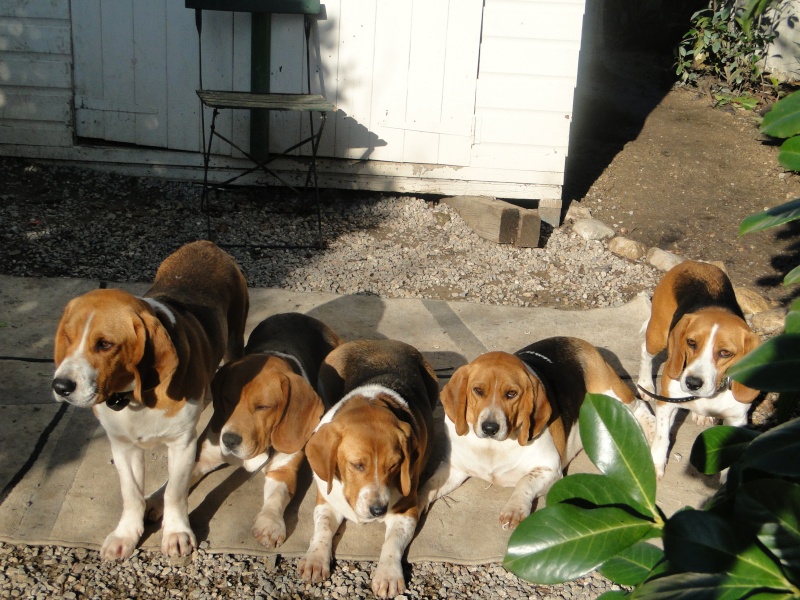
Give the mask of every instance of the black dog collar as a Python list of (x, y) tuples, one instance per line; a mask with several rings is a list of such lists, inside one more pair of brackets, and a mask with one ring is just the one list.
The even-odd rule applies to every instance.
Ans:
[[(654, 399), (670, 403), (683, 403), (695, 400), (701, 398), (698, 396), (691, 396), (675, 398), (672, 398), (656, 394), (645, 389), (641, 386), (637, 384), (638, 389)], [(718, 393), (730, 389), (732, 382), (731, 378), (726, 376), (720, 383), (720, 385), (716, 391)]]

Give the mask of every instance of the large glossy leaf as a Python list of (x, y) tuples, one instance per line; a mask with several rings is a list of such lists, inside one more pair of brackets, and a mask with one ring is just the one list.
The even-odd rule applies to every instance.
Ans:
[(778, 156), (778, 160), (781, 165), (787, 169), (795, 171), (800, 171), (800, 136), (795, 136), (784, 141), (779, 150)]
[(734, 580), (744, 582), (750, 582), (755, 587), (775, 589), (791, 589), (792, 585), (784, 576), (779, 566), (773, 557), (766, 553), (764, 549), (757, 543), (751, 543), (739, 553), (737, 561), (727, 574)]
[(789, 202), (749, 216), (741, 222), (739, 230), (739, 235), (763, 230), (780, 225), (793, 220), (800, 218), (800, 199), (796, 199)]
[(772, 137), (783, 138), (788, 138), (800, 133), (800, 94), (793, 93), (778, 101), (764, 117), (761, 127), (761, 132)]
[(736, 508), (737, 514), (757, 529), (757, 537), (772, 554), (777, 557), (796, 583), (800, 577), (800, 485), (780, 479), (750, 481), (741, 487), (736, 499)]
[(754, 389), (765, 391), (791, 391), (800, 390), (800, 334), (781, 334), (765, 342), (728, 369), (728, 375), (737, 381)]
[(599, 571), (603, 576), (617, 584), (633, 586), (638, 585), (644, 581), (655, 567), (664, 560), (664, 553), (662, 549), (650, 543), (640, 541), (620, 553), (606, 562), (600, 567)]
[(743, 600), (781, 600), (796, 597), (785, 590), (764, 590), (754, 586), (749, 582), (737, 580), (724, 574), (686, 573), (681, 573), (652, 580), (635, 589), (631, 597), (632, 599), (655, 600)]
[(608, 507), (585, 509), (562, 503), (537, 511), (521, 522), (510, 538), (504, 562), (504, 566), (525, 580), (540, 584), (552, 584), (566, 582), (587, 574), (623, 550), (639, 541), (654, 528), (651, 522), (634, 517), (620, 508)]
[(620, 488), (629, 491), (629, 503), (643, 514), (659, 519), (658, 509), (655, 504), (656, 484), (655, 471), (646, 438), (634, 416), (622, 403), (615, 399), (601, 394), (587, 394), (580, 411), (579, 423), (581, 438), (584, 450), (598, 469), (613, 480)]
[(621, 600), (625, 598), (629, 597), (629, 593), (623, 590), (611, 590), (604, 593), (597, 597), (597, 600)]
[(603, 506), (625, 504), (629, 501), (629, 494), (617, 486), (612, 479), (602, 474), (584, 473), (575, 473), (557, 481), (547, 494), (547, 506), (570, 500), (581, 500), (596, 506)]
[(800, 298), (791, 303), (785, 320), (784, 329), (784, 333), (791, 334), (800, 333)]
[(691, 464), (702, 473), (707, 474), (717, 473), (728, 467), (735, 461), (740, 458), (751, 441), (758, 436), (759, 432), (740, 427), (728, 426), (716, 426), (701, 432), (695, 440), (691, 451), (690, 460)]
[(800, 282), (800, 266), (797, 266), (790, 271), (784, 278), (783, 284), (787, 286), (796, 284), (796, 283)]
[(800, 479), (800, 419), (794, 419), (762, 434), (752, 442), (743, 455), (741, 461), (743, 470), (754, 469), (782, 477)]
[(663, 535), (665, 554), (672, 565), (681, 570), (689, 572), (715, 573), (727, 571), (735, 564), (741, 544), (734, 529), (726, 520), (715, 514), (704, 511), (690, 509), (675, 513), (665, 524)]

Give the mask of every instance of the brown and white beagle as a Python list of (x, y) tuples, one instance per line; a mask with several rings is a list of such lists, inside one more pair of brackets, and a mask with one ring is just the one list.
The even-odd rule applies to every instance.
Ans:
[(382, 521), (386, 523), (386, 533), (379, 560), (372, 579), (372, 591), (380, 597), (394, 597), (406, 590), (401, 559), (414, 534), (418, 520), (418, 483), (430, 453), (429, 439), (433, 431), (432, 412), (438, 396), (438, 383), (432, 368), (416, 348), (392, 339), (343, 343), (326, 358), (320, 372), (320, 389), (326, 401), (338, 401), (325, 415), (305, 448), (317, 485), (317, 502), (314, 512), (314, 533), (308, 550), (298, 566), (298, 572), (305, 579), (318, 582), (330, 576), (333, 538), (344, 518), (359, 523)]
[(646, 405), (637, 399), (593, 345), (581, 339), (569, 337), (553, 337), (536, 342), (513, 354), (498, 351), (486, 353), (456, 371), (443, 389), (441, 395), (449, 444), (445, 457), (430, 479), (423, 484), (420, 494), (423, 510), (436, 499), (450, 493), (470, 477), (476, 477), (495, 485), (515, 488), (500, 514), (500, 523), (504, 529), (513, 529), (530, 514), (534, 499), (547, 493), (582, 447), (578, 427), (578, 414), (586, 393), (601, 393), (618, 398), (630, 408), (645, 430), (652, 427), (652, 415)]
[(63, 312), (55, 338), (55, 373), (52, 386), (55, 399), (81, 407), (91, 407), (109, 437), (114, 462), (120, 478), (123, 510), (118, 526), (104, 541), (100, 555), (107, 560), (129, 558), (142, 534), (145, 508), (143, 450), (164, 443), (168, 449), (169, 481), (165, 490), (162, 552), (171, 556), (188, 556), (197, 547), (187, 513), (189, 482), (196, 451), (197, 425), (201, 411), (211, 399), (210, 382), (221, 360), (240, 358), (244, 347), (243, 335), (249, 304), (246, 281), (233, 259), (209, 241), (185, 244), (159, 266), (153, 285), (142, 298), (118, 289), (99, 289), (70, 300)]
[(332, 329), (317, 319), (298, 313), (284, 313), (271, 316), (259, 323), (249, 337), (244, 357), (220, 367), (212, 382), (214, 412), (208, 425), (199, 440), (198, 457), (192, 473), (191, 486), (225, 463), (245, 468), (249, 473), (264, 469), (265, 476), (263, 505), (254, 522), (252, 533), (265, 547), (274, 548), (283, 543), (286, 537), (284, 511), (296, 491), (298, 471), (304, 458), (303, 448), (319, 422), (324, 410), (323, 402), (315, 390), (322, 360), (342, 342)]
[(661, 393), (666, 400), (657, 400), (655, 408), (656, 428), (651, 450), (658, 478), (663, 477), (668, 453), (670, 431), (678, 408), (691, 410), (695, 418), (721, 418), (726, 425), (746, 425), (749, 408), (760, 392), (729, 380), (726, 375), (728, 368), (760, 344), (760, 338), (750, 330), (738, 305), (731, 282), (721, 269), (708, 263), (686, 261), (669, 270), (654, 290), (651, 312), (641, 353), (638, 386), (648, 395), (656, 398), (652, 369), (654, 357), (667, 348), (667, 357), (661, 378)]

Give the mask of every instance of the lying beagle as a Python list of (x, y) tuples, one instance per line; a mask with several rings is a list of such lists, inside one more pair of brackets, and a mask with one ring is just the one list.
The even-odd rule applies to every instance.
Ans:
[[(342, 342), (326, 324), (298, 312), (273, 315), (262, 321), (251, 333), (242, 359), (228, 363), (219, 369), (212, 382), (214, 411), (208, 426), (200, 438), (198, 456), (191, 478), (191, 486), (224, 463), (243, 467), (251, 473), (263, 468), (265, 476), (263, 507), (255, 519), (252, 531), (254, 537), (267, 547), (274, 548), (285, 542), (286, 530), (283, 514), (296, 489), (298, 471), (304, 458), (303, 448), (319, 422), (324, 410), (323, 402), (315, 391), (319, 370), (325, 356)], [(157, 516), (157, 512), (151, 512), (150, 518)], [(152, 511), (159, 510), (156, 502)]]
[(372, 579), (372, 591), (380, 597), (394, 597), (405, 590), (401, 559), (414, 534), (418, 519), (418, 481), (430, 454), (429, 438), (433, 431), (432, 412), (438, 396), (438, 383), (432, 368), (416, 349), (399, 341), (377, 340), (345, 343), (332, 352), (324, 362), (320, 374), (320, 389), (326, 401), (339, 400), (325, 415), (306, 446), (306, 453), (317, 484), (317, 502), (314, 512), (314, 533), (308, 550), (298, 565), (298, 572), (305, 579), (318, 582), (330, 576), (333, 538), (344, 518), (359, 523), (382, 520), (386, 525), (386, 534), (379, 561)]
[(636, 398), (594, 346), (583, 340), (569, 337), (554, 337), (536, 342), (515, 353), (488, 352), (457, 370), (443, 389), (441, 395), (450, 447), (438, 468), (422, 488), (420, 494), (423, 510), (436, 499), (450, 493), (470, 477), (476, 477), (495, 485), (515, 488), (499, 516), (503, 529), (513, 529), (530, 514), (534, 499), (547, 493), (582, 447), (577, 423), (580, 407), (587, 392), (604, 394), (618, 398), (629, 407), (645, 429), (652, 428), (652, 416), (647, 406)]
[[(678, 408), (684, 408), (694, 412), (694, 417), (721, 418), (726, 425), (745, 426), (750, 405), (760, 392), (726, 378), (726, 370), (760, 343), (759, 337), (751, 331), (737, 302), (731, 282), (722, 270), (712, 264), (686, 261), (669, 270), (654, 290), (651, 313), (641, 353), (638, 386), (646, 395), (656, 398), (656, 428), (651, 450), (658, 478), (663, 477), (668, 453), (670, 431)], [(655, 394), (652, 370), (653, 358), (667, 347), (668, 353), (661, 380), (661, 397)]]
[(197, 545), (189, 523), (187, 505), (189, 482), (196, 451), (197, 425), (200, 413), (211, 399), (210, 382), (221, 360), (241, 357), (244, 344), (243, 333), (249, 305), (246, 281), (232, 258), (209, 241), (185, 244), (160, 265), (152, 286), (142, 299), (119, 289), (98, 289), (71, 300), (63, 312), (55, 338), (55, 373), (52, 386), (55, 399), (81, 407), (92, 407), (109, 438), (114, 462), (120, 478), (123, 512), (117, 528), (105, 538), (100, 555), (105, 560), (129, 558), (142, 535), (145, 506), (143, 449), (164, 443), (168, 449), (169, 482), (165, 491), (162, 551), (171, 556), (188, 556)]

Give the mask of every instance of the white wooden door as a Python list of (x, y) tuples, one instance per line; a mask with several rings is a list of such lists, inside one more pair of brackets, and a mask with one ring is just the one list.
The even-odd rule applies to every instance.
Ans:
[(188, 150), (197, 150), (200, 146), (199, 127), (191, 125), (197, 120), (198, 102), (194, 92), (197, 86), (197, 65), (196, 36), (191, 11), (185, 10), (182, 0), (71, 0), (73, 32), (76, 130), (78, 136), (155, 147)]
[[(338, 112), (328, 120), (320, 156), (400, 162), (469, 165), (472, 144), (483, 0), (326, 0), (324, 13), (313, 29), (311, 87), (335, 103)], [(196, 151), (202, 148), (199, 103), (195, 94), (199, 79), (197, 40), (193, 11), (185, 9), (183, 0), (71, 0), (75, 62), (75, 100), (77, 136), (154, 147)], [(207, 89), (249, 89), (250, 20), (248, 14), (203, 11), (203, 84)], [(302, 49), (302, 17), (273, 16), (270, 83), (272, 91), (297, 92), (306, 79)], [(307, 135), (308, 119), (297, 114), (271, 113), (270, 149), (277, 152)], [(249, 144), (249, 115), (247, 111), (223, 111), (217, 122), (218, 130), (246, 149)], [(215, 153), (237, 154), (222, 144), (214, 144)]]

